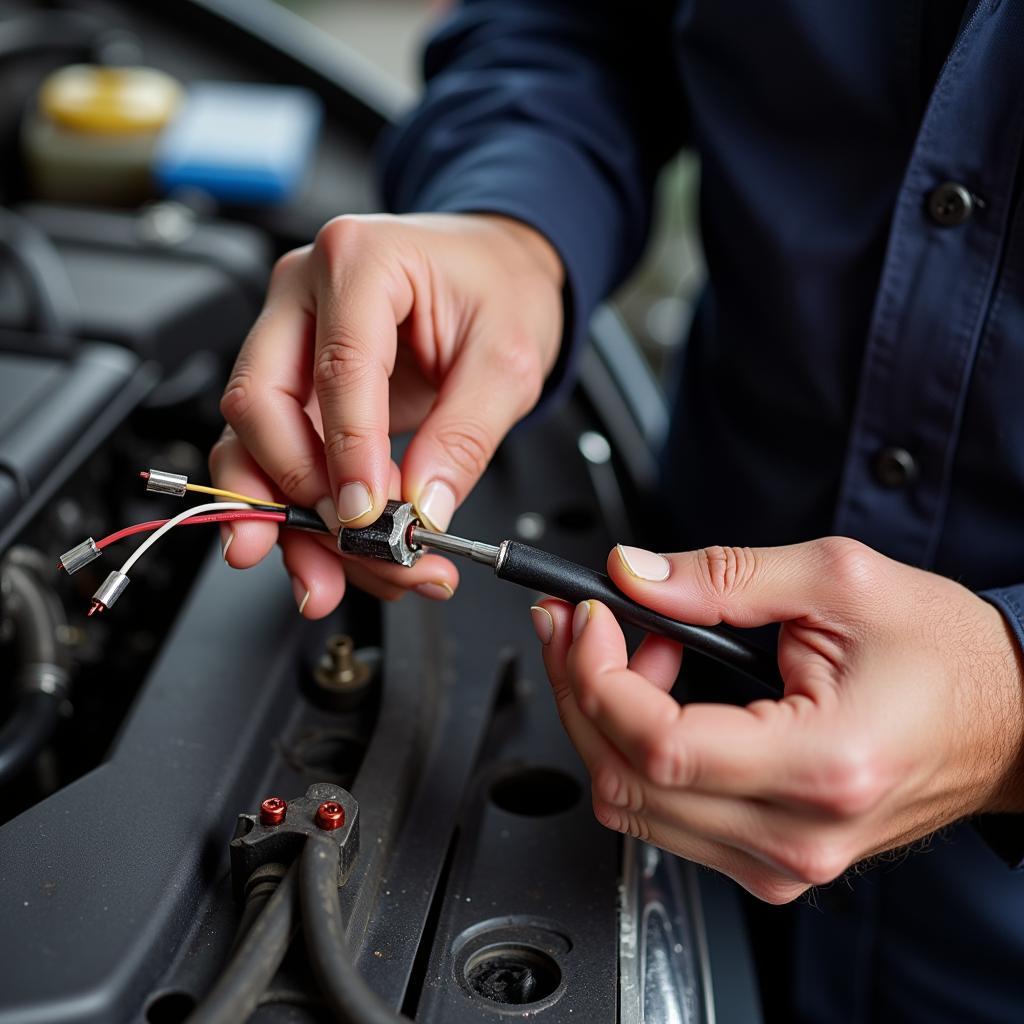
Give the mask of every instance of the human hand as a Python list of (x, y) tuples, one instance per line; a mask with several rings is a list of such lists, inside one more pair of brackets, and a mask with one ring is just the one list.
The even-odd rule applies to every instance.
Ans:
[[(341, 217), (326, 224), (312, 245), (285, 255), (276, 266), (263, 310), (239, 354), (220, 407), (229, 425), (209, 456), (212, 475), (217, 487), (316, 508), (328, 526), (363, 526), (377, 519), (389, 497), (412, 501), (426, 524), (443, 531), (511, 426), (533, 407), (556, 357), (562, 330), (562, 265), (550, 244), (531, 228), (505, 217), (477, 215), (400, 216)], [(238, 569), (257, 564), (279, 539), (301, 611), (309, 619), (327, 615), (343, 596), (346, 578), (381, 598), (392, 599), (412, 588), (437, 599), (451, 597), (459, 578), (448, 559), (427, 554), (413, 569), (338, 555), (332, 538), (279, 530), (273, 523), (237, 523), (224, 531), (225, 560)], [(390, 458), (390, 435), (416, 429), (400, 468)]]
[(778, 655), (786, 696), (741, 707), (712, 704), (679, 705), (668, 693), (679, 671), (679, 646), (649, 635), (628, 661), (624, 637), (609, 609), (594, 600), (573, 608), (548, 598), (532, 612), (563, 723), (591, 775), (594, 809), (599, 822), (719, 870), (768, 903), (788, 903), (812, 885), (828, 883), (863, 858), (907, 844), (965, 816), (987, 811), (1024, 811), (1024, 676), (1015, 640), (997, 608), (948, 579), (895, 562), (850, 539), (832, 538), (786, 547), (760, 549), (714, 548), (664, 557), (633, 548), (613, 549), (607, 567), (616, 584), (634, 599), (668, 616), (703, 625), (725, 622), (743, 628), (781, 621)]

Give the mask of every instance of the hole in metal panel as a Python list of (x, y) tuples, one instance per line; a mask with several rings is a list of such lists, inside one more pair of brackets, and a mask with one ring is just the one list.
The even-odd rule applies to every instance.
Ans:
[(561, 981), (561, 969), (551, 955), (537, 948), (524, 945), (503, 945), (482, 949), (468, 959), (465, 966), (466, 982), (474, 993), (491, 1002), (506, 1005), (528, 1005), (545, 999), (556, 991)]
[(582, 788), (575, 778), (561, 770), (542, 767), (525, 767), (505, 774), (492, 785), (489, 796), (492, 802), (501, 809), (513, 814), (535, 817), (546, 816), (565, 812), (575, 806), (581, 798)]
[(145, 1019), (148, 1024), (182, 1024), (195, 1008), (197, 1004), (196, 999), (189, 993), (182, 991), (168, 991), (156, 997), (148, 1006)]

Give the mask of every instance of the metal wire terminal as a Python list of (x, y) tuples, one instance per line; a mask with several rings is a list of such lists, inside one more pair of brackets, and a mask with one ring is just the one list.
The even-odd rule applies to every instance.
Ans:
[(147, 471), (140, 474), (142, 478), (146, 480), (146, 488), (147, 492), (166, 494), (181, 497), (185, 495), (188, 483), (188, 476), (172, 473), (151, 468)]
[(97, 589), (92, 598), (92, 605), (88, 613), (89, 617), (98, 612), (102, 612), (112, 607), (127, 587), (130, 581), (127, 575), (116, 570), (111, 572)]
[(60, 556), (59, 564), (70, 576), (100, 556), (101, 551), (91, 536), (85, 540), (66, 551)]

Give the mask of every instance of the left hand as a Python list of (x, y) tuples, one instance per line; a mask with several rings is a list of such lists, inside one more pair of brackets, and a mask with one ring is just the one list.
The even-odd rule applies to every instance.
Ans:
[(830, 883), (855, 861), (911, 842), (963, 817), (986, 811), (1024, 811), (1024, 677), (1015, 640), (997, 608), (948, 579), (898, 563), (850, 539), (830, 538), (788, 547), (760, 549), (714, 548), (664, 557), (630, 548), (612, 550), (607, 567), (616, 584), (633, 598), (662, 613), (694, 624), (751, 627), (780, 621), (778, 656), (786, 692), (781, 700), (758, 700), (746, 707), (678, 703), (667, 693), (676, 679), (682, 651), (669, 641), (650, 635), (629, 660), (623, 635), (610, 610), (593, 600), (576, 608), (548, 598), (533, 612), (562, 721), (591, 776), (595, 815), (601, 823), (723, 872), (765, 902), (788, 903), (812, 885)]

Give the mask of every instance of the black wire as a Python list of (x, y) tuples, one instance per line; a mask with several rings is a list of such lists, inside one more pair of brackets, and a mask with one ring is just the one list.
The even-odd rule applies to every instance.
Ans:
[(298, 865), (294, 863), (234, 952), (226, 968), (207, 995), (188, 1018), (186, 1024), (239, 1024), (247, 1019), (256, 1008), (285, 955), (294, 932), (297, 916), (296, 893)]
[(359, 974), (346, 948), (338, 895), (339, 848), (332, 840), (312, 835), (306, 841), (301, 858), (299, 881), (299, 892), (307, 954), (313, 971), (335, 1020), (342, 1024), (396, 1024), (409, 1020), (384, 1003)]

